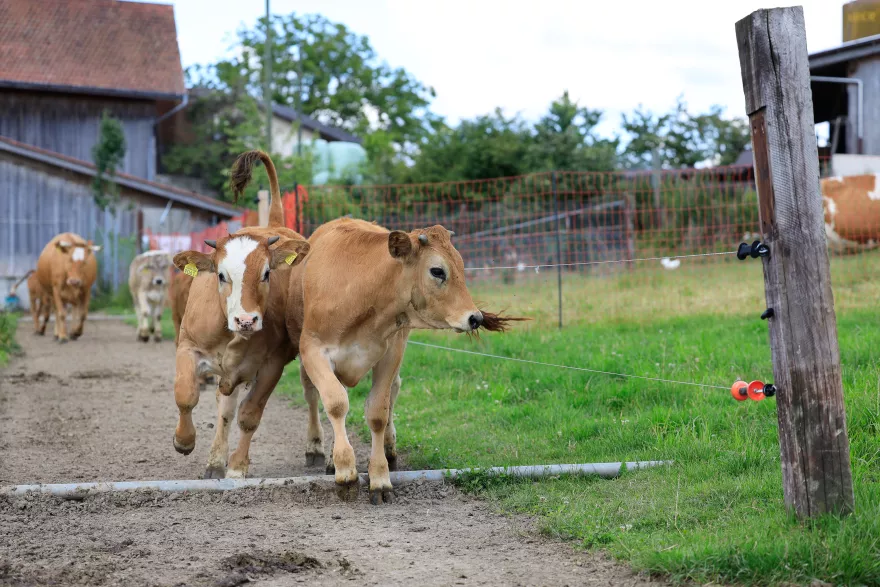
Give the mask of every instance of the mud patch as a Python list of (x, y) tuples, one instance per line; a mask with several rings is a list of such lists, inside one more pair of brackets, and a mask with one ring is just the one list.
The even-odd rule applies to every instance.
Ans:
[(39, 371), (32, 373), (14, 373), (2, 376), (2, 380), (12, 384), (32, 384), (49, 382), (57, 380), (57, 377), (44, 371)]
[(278, 573), (298, 573), (314, 569), (319, 569), (324, 566), (316, 559), (298, 552), (287, 552), (276, 554), (260, 552), (242, 553), (224, 559), (221, 564), (222, 570), (229, 571), (228, 575), (218, 578), (214, 582), (215, 587), (235, 587), (250, 582), (255, 577), (274, 575)]

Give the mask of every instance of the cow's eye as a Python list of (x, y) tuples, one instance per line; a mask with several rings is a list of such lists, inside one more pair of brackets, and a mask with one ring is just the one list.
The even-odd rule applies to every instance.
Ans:
[(224, 274), (221, 273), (217, 275), (220, 282), (221, 283), (226, 283), (226, 278)]
[(442, 280), (446, 280), (446, 275), (445, 271), (441, 268), (436, 267), (430, 269), (430, 273), (432, 277)]
[(271, 270), (267, 269), (264, 274), (262, 280), (264, 282), (269, 280), (270, 275), (270, 271)]

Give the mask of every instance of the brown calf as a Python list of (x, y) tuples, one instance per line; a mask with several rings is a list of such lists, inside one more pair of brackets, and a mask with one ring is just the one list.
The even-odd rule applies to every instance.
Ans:
[(169, 295), (172, 313), (172, 320), (175, 330), (175, 345), (177, 345), (179, 340), (180, 330), (192, 282), (192, 278), (181, 271), (173, 273), (169, 289)]
[[(248, 473), (250, 441), (258, 425), (267, 399), (266, 388), (271, 392), (279, 378), (262, 377), (254, 383), (258, 373), (263, 374), (265, 364), (274, 374), (277, 364), (282, 367), (296, 356), (295, 348), (286, 342), (285, 315), (286, 288), (289, 274), (309, 252), (309, 244), (297, 233), (284, 227), (283, 212), (275, 169), (269, 156), (259, 150), (240, 155), (233, 168), (233, 185), (237, 195), (243, 189), (257, 160), (262, 160), (268, 171), (272, 197), (268, 227), (247, 227), (215, 242), (206, 242), (215, 249), (211, 254), (188, 250), (175, 255), (173, 264), (192, 277), (178, 336), (176, 358), (175, 399), (179, 409), (179, 419), (173, 441), (175, 450), (188, 455), (194, 448), (196, 434), (191, 414), (198, 401), (198, 376), (211, 372), (219, 376), (217, 425), (204, 477), (244, 477)], [(252, 383), (248, 394), (239, 407), (238, 418), (241, 435), (238, 448), (227, 461), (229, 422), (234, 415), (238, 388), (240, 383)]]
[[(395, 433), (391, 415), (400, 385), (399, 372), (409, 332), (413, 329), (449, 329), (462, 333), (482, 328), (502, 332), (513, 319), (479, 311), (466, 288), (463, 260), (451, 242), (450, 232), (440, 225), (410, 232), (388, 230), (373, 223), (343, 218), (322, 225), (310, 238), (311, 251), (303, 269), (290, 277), (301, 276), (303, 286), (289, 285), (288, 334), (292, 340), (299, 336), (302, 382), (310, 410), (309, 445), (322, 443), (315, 399), (319, 395), (334, 429), (333, 467), (338, 485), (351, 486), (358, 482), (354, 451), (347, 438), (345, 419), (350, 407), (346, 387), (353, 387), (372, 369), (372, 387), (366, 403), (365, 416), (373, 437), (369, 468), (371, 503), (391, 502), (390, 461), (396, 456)], [(301, 304), (294, 298), (303, 296)]]
[[(54, 304), (55, 316), (55, 338), (62, 343), (69, 341), (65, 322), (67, 304), (72, 307), (74, 323), (70, 337), (75, 339), (82, 335), (84, 324), (87, 316), (91, 288), (97, 276), (97, 262), (93, 254), (102, 248), (73, 233), (62, 233), (53, 238), (44, 248), (38, 259), (36, 274), (39, 286)], [(38, 331), (43, 335), (48, 320), (49, 308), (46, 303), (46, 309), (41, 308), (45, 319)]]

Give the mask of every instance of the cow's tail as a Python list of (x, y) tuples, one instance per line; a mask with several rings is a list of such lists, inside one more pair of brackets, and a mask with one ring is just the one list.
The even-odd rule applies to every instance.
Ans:
[(258, 160), (263, 162), (268, 175), (271, 195), (268, 224), (269, 227), (284, 227), (284, 215), (276, 169), (269, 155), (261, 150), (252, 150), (241, 154), (234, 163), (231, 172), (231, 184), (236, 202), (251, 180), (253, 168)]
[(9, 294), (10, 296), (14, 296), (18, 286), (22, 283), (36, 271), (34, 270), (30, 270), (22, 277), (10, 287)]

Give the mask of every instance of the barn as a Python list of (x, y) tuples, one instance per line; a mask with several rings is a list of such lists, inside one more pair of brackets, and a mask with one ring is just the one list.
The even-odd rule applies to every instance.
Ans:
[[(1, 0), (0, 5), (0, 293), (5, 294), (11, 282), (33, 267), (42, 247), (53, 235), (70, 229), (105, 246), (99, 257), (101, 283), (114, 287), (127, 280), (127, 264), (142, 247), (143, 230), (168, 233), (197, 231), (239, 214), (238, 208), (201, 193), (168, 184), (158, 173), (157, 126), (183, 107), (186, 93), (172, 5), (111, 0)], [(92, 196), (91, 183), (96, 173), (91, 151), (98, 139), (100, 119), (105, 111), (121, 122), (127, 148), (117, 175), (122, 202), (112, 209), (102, 210)]]

